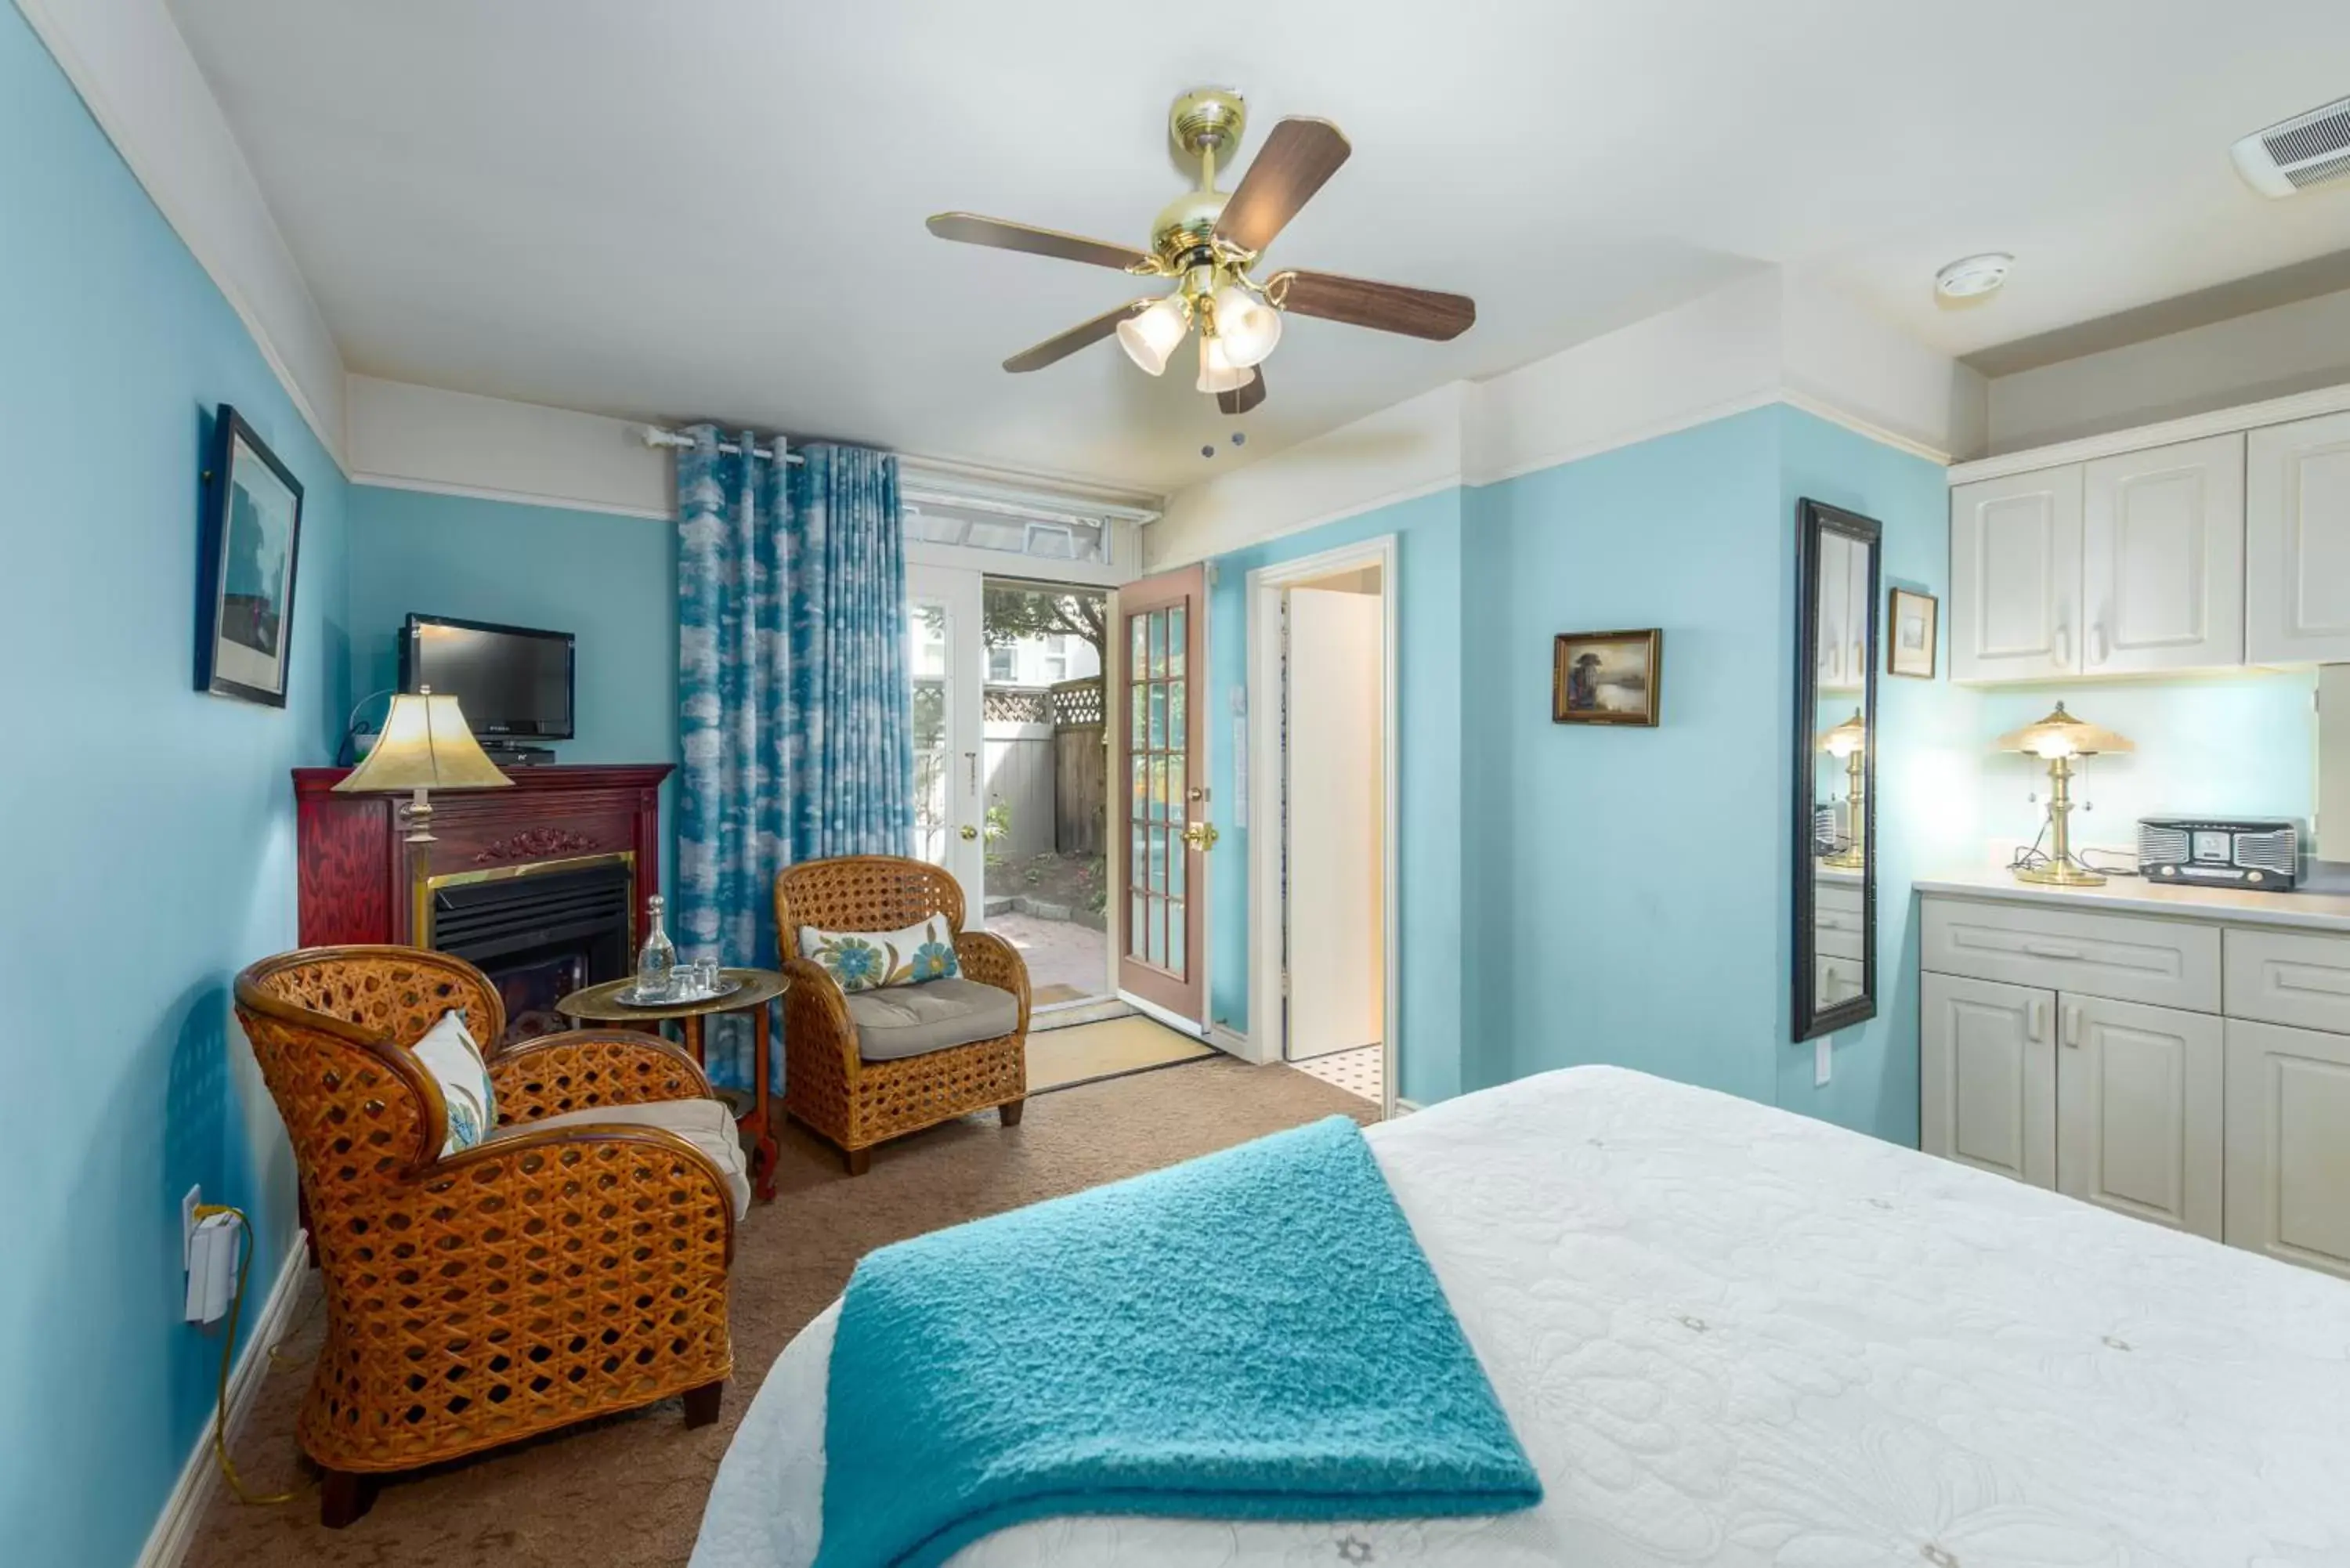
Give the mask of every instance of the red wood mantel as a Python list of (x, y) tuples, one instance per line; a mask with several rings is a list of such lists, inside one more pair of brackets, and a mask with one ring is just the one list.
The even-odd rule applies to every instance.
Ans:
[(292, 771), (297, 806), (300, 941), (304, 946), (411, 941), (414, 890), (424, 877), (623, 852), (634, 855), (636, 922), (641, 928), (644, 896), (660, 888), (659, 788), (673, 767), (662, 765), (535, 765), (512, 769), (512, 789), (437, 792), (432, 796), (433, 845), (410, 846), (397, 823), (396, 807), (405, 797), (331, 793), (349, 769), (302, 768)]

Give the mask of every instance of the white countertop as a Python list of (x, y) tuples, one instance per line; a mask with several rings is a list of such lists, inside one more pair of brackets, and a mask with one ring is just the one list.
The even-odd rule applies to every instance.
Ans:
[(2230, 888), (2150, 885), (2138, 877), (2115, 877), (2100, 888), (2059, 888), (2020, 882), (2003, 869), (1962, 869), (1914, 882), (1918, 894), (1986, 898), (2023, 903), (2063, 905), (2095, 912), (2163, 916), (2350, 934), (2350, 896), (2308, 892), (2257, 892)]

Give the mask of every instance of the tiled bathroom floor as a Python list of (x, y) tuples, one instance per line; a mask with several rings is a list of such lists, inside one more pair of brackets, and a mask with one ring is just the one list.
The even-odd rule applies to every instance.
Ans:
[(1323, 1080), (1375, 1103), (1383, 1103), (1383, 1049), (1378, 1044), (1288, 1063), (1292, 1068)]

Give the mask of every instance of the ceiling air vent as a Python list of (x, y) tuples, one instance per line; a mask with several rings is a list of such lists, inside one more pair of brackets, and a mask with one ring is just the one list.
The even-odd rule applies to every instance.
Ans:
[(2239, 171), (2254, 189), (2270, 197), (2286, 197), (2326, 182), (2350, 176), (2350, 99), (2344, 99), (2272, 126), (2237, 141), (2230, 151)]

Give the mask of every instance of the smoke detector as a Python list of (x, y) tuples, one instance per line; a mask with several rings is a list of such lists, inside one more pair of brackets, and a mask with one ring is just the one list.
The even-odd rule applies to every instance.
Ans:
[(2230, 151), (2239, 172), (2254, 190), (2272, 198), (2288, 197), (2322, 183), (2350, 176), (2350, 98), (2345, 98), (2268, 127), (2235, 142)]
[(2008, 253), (1987, 253), (1964, 257), (1945, 265), (1936, 274), (1935, 286), (1939, 296), (1954, 300), (1972, 299), (1993, 292), (2004, 283), (2013, 265), (2014, 257)]

